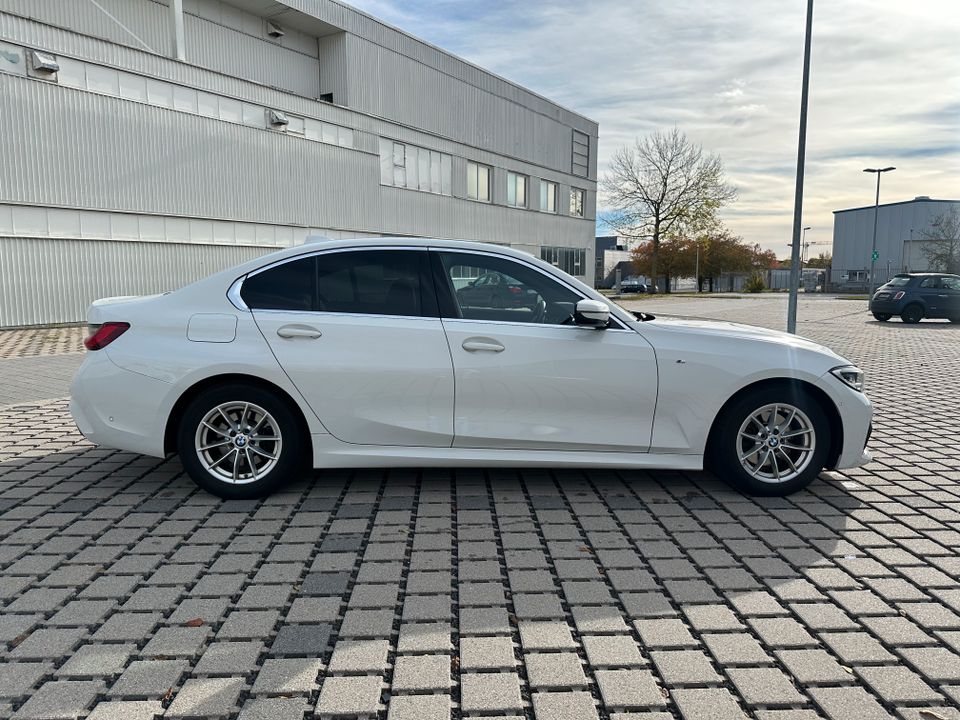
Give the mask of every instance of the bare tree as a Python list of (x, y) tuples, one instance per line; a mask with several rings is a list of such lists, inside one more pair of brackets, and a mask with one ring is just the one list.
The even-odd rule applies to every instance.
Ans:
[(960, 274), (960, 215), (954, 207), (950, 210), (935, 217), (931, 224), (931, 228), (921, 233), (926, 244), (922, 249), (931, 270), (957, 274)]
[(619, 235), (632, 239), (650, 240), (652, 244), (651, 263), (652, 274), (656, 282), (661, 238), (668, 235), (681, 236), (688, 227), (701, 226), (723, 206), (736, 198), (736, 190), (725, 181), (722, 162), (718, 156), (704, 153), (702, 147), (690, 141), (684, 133), (676, 128), (667, 132), (655, 132), (646, 138), (616, 151), (611, 158), (609, 170), (602, 179), (601, 187), (613, 211), (607, 221)]

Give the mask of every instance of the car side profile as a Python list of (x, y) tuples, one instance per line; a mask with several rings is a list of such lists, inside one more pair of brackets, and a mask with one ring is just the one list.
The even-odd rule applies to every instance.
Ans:
[(869, 310), (878, 321), (885, 322), (898, 315), (904, 323), (915, 324), (924, 319), (947, 319), (954, 323), (960, 323), (960, 275), (940, 273), (900, 273), (876, 290), (870, 301)]
[[(823, 468), (849, 468), (865, 462), (873, 409), (863, 391), (863, 374), (847, 360), (805, 338), (729, 323), (666, 320), (630, 313), (557, 268), (521, 252), (503, 247), (449, 240), (383, 238), (316, 242), (267, 255), (158, 297), (100, 299), (89, 310), (88, 352), (72, 386), (71, 412), (82, 434), (99, 445), (160, 457), (177, 452), (187, 473), (203, 488), (224, 498), (260, 497), (302, 473), (305, 467), (506, 466), (709, 469), (742, 490), (765, 495), (784, 495), (808, 485)], [(519, 289), (523, 302), (501, 303), (492, 295), (463, 295), (471, 280), (495, 275)]]

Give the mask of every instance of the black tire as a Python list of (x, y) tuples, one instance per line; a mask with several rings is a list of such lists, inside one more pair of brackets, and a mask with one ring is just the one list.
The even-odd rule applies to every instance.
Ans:
[(923, 308), (917, 304), (908, 305), (902, 312), (900, 316), (902, 321), (907, 324), (915, 324), (920, 322), (924, 316)]
[(881, 322), (886, 322), (891, 319), (892, 315), (888, 313), (878, 313), (874, 312), (873, 315), (875, 319)]
[[(233, 383), (216, 386), (203, 391), (189, 403), (182, 414), (177, 432), (177, 448), (184, 468), (197, 485), (211, 493), (225, 499), (250, 499), (263, 497), (297, 476), (303, 470), (305, 442), (301, 429), (294, 412), (287, 403), (265, 388)], [(234, 403), (254, 406), (266, 412), (279, 434), (279, 442), (269, 440), (259, 446), (269, 453), (275, 453), (276, 457), (271, 467), (260, 477), (235, 484), (207, 469), (198, 452), (198, 435), (202, 422), (206, 416), (220, 406)], [(232, 452), (237, 445), (236, 438), (229, 440), (222, 452)], [(254, 458), (253, 463), (261, 462), (255, 453), (242, 456), (237, 449), (237, 456)], [(244, 439), (244, 447), (256, 445), (260, 443)], [(225, 457), (221, 467), (229, 467), (230, 459)], [(231, 420), (236, 422), (236, 417), (227, 410)], [(246, 467), (241, 460), (240, 468)]]
[[(761, 387), (744, 393), (727, 405), (716, 419), (708, 450), (707, 465), (716, 475), (733, 486), (749, 494), (759, 496), (785, 496), (804, 488), (815, 480), (826, 464), (830, 445), (830, 424), (825, 412), (817, 400), (797, 385), (779, 384)], [(750, 474), (740, 460), (741, 442), (740, 429), (754, 413), (765, 406), (779, 403), (795, 407), (804, 414), (812, 426), (813, 436), (812, 449), (808, 463), (796, 476), (780, 482), (765, 481)]]

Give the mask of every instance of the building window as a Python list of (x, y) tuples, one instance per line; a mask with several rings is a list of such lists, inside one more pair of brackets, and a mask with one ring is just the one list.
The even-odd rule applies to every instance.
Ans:
[(557, 213), (557, 206), (558, 184), (553, 182), (540, 179), (540, 207), (541, 211), (552, 213)]
[(583, 133), (574, 130), (572, 136), (572, 174), (584, 177), (588, 177), (589, 171), (589, 136)]
[(569, 212), (569, 216), (584, 218), (585, 190), (577, 188), (571, 188)]
[(381, 184), (437, 194), (452, 195), (452, 156), (440, 152), (381, 138), (380, 145)]
[(527, 191), (526, 193), (528, 179), (526, 176), (511, 172), (507, 173), (507, 205), (514, 207), (524, 208), (527, 207)]
[(581, 276), (585, 275), (586, 265), (586, 250), (582, 248), (547, 246), (542, 246), (540, 253), (541, 259), (551, 264), (565, 272), (571, 275), (577, 276)]
[(469, 199), (485, 202), (490, 202), (490, 182), (491, 170), (488, 166), (472, 162), (468, 162), (468, 166), (467, 170), (468, 174), (467, 182), (468, 186), (467, 193)]

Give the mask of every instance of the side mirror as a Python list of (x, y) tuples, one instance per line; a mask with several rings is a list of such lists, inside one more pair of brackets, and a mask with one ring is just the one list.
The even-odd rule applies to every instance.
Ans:
[(609, 317), (610, 313), (609, 308), (606, 304), (600, 301), (589, 299), (582, 299), (576, 305), (574, 316), (574, 321), (576, 325), (601, 329), (606, 328), (609, 322)]

